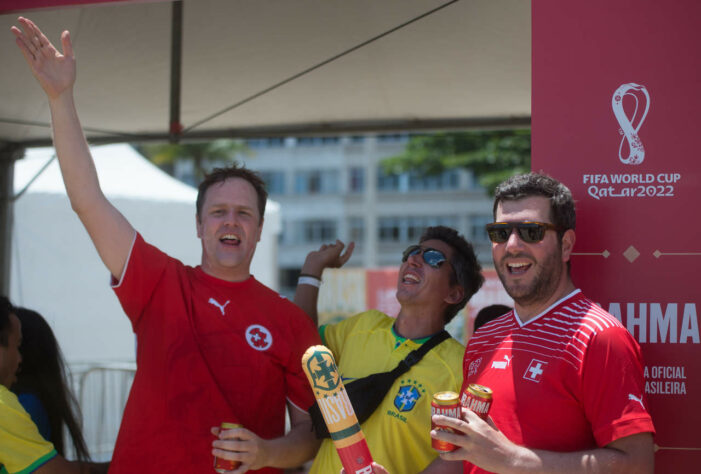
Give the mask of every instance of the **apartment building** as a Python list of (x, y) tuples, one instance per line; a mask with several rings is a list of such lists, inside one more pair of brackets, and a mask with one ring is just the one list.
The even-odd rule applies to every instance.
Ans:
[[(491, 221), (492, 201), (468, 170), (461, 169), (449, 170), (438, 176), (422, 176), (411, 172), (396, 174), (386, 172), (382, 165), (383, 159), (401, 154), (409, 139), (408, 134), (379, 134), (375, 135), (271, 138), (247, 140), (250, 153), (237, 156), (246, 166), (259, 172), (268, 185), (270, 197), (281, 205), (282, 232), (280, 238), (277, 257), (280, 271), (279, 291), (287, 296), (293, 295), (300, 268), (308, 252), (336, 239), (356, 242), (356, 251), (347, 266), (370, 268), (398, 265), (404, 248), (417, 240), (424, 228), (431, 225), (447, 225), (455, 228), (473, 242), (480, 261), (491, 267), (490, 247), (483, 225)], [(181, 162), (175, 169), (176, 176), (186, 181), (192, 180), (192, 166)]]

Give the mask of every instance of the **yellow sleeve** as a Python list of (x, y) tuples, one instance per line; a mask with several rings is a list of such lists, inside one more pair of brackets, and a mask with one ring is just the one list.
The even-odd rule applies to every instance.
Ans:
[(30, 473), (57, 455), (53, 445), (41, 437), (36, 426), (32, 421), (30, 417), (18, 401), (15, 395), (5, 388), (0, 386), (0, 463), (9, 474)]

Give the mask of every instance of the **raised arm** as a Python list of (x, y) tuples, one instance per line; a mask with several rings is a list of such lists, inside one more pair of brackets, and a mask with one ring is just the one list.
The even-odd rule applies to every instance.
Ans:
[(62, 53), (55, 48), (37, 26), (30, 20), (20, 17), (18, 21), (21, 29), (14, 26), (10, 29), (16, 38), (16, 42), (35, 77), (47, 95), (51, 112), (54, 144), (66, 189), (71, 205), (88, 232), (103, 262), (114, 277), (121, 277), (135, 231), (129, 222), (105, 197), (100, 187), (94, 163), (81, 127), (74, 102), (73, 91), (76, 75), (76, 64), (69, 33), (65, 31), (61, 34)]
[[(353, 241), (348, 246), (344, 253), (345, 244), (338, 239), (334, 244), (325, 244), (321, 246), (319, 250), (310, 252), (305, 259), (301, 272), (301, 277), (310, 277), (320, 282), (324, 268), (339, 268), (345, 264), (352, 254), (354, 247)], [(303, 283), (298, 283), (294, 297), (294, 303), (307, 313), (311, 317), (315, 324), (318, 324), (318, 318), (317, 305), (319, 288), (313, 284)]]

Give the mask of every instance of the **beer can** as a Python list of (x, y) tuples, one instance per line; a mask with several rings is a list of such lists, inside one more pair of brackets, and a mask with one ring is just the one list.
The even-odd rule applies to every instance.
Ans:
[(468, 385), (467, 389), (463, 393), (461, 401), (462, 406), (469, 409), (486, 421), (492, 402), (492, 390), (485, 386), (473, 383)]
[[(231, 471), (237, 469), (241, 465), (241, 461), (231, 460), (219, 458), (215, 456), (214, 459), (214, 468), (216, 472), (221, 473), (227, 471)], [(223, 422), (220, 427), (221, 430), (227, 430), (244, 427), (240, 424)]]
[[(431, 416), (436, 415), (441, 415), (460, 419), (460, 408), (459, 397), (457, 393), (450, 391), (443, 391), (434, 394), (431, 404)], [(433, 449), (440, 453), (446, 453), (458, 448), (450, 443), (432, 438), (431, 442)], [(431, 423), (431, 429), (440, 431), (455, 432), (452, 428), (445, 426), (435, 424), (432, 418)]]

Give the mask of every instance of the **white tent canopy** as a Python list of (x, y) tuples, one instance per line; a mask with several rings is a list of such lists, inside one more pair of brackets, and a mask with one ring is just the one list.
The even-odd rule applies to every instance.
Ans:
[[(0, 4), (0, 31), (7, 31), (20, 14), (35, 20), (55, 44), (62, 30), (70, 29), (78, 63), (76, 102), (90, 143), (109, 143), (156, 139), (190, 139), (359, 132), (363, 131), (481, 127), (526, 126), (530, 124), (531, 17), (529, 0), (204, 0), (162, 1), (93, 0), (100, 5), (85, 5), (91, 0), (8, 0)], [(50, 145), (50, 115), (46, 99), (7, 32), (5, 47), (0, 49), (0, 225), (0, 292), (6, 289), (10, 248), (6, 233), (11, 224), (9, 202), (13, 162), (26, 146)]]
[[(37, 310), (49, 320), (67, 359), (70, 363), (128, 361), (134, 361), (134, 338), (130, 325), (109, 285), (109, 275), (84, 229), (70, 206), (55, 159), (15, 202), (10, 297), (14, 304)], [(107, 197), (127, 218), (146, 240), (187, 264), (196, 265), (200, 264), (201, 248), (195, 229), (195, 189), (176, 180), (154, 166), (127, 144), (96, 146), (92, 150), (102, 187)], [(252, 273), (262, 282), (274, 288), (277, 284), (275, 249), (280, 228), (278, 203), (268, 201), (263, 234), (252, 265)], [(17, 162), (15, 172), (15, 192), (19, 193), (54, 154), (52, 147), (29, 150), (26, 158)]]
[[(187, 0), (182, 3), (182, 92), (179, 96), (180, 118), (185, 137), (262, 135), (300, 133), (505, 124), (529, 124), (530, 112), (530, 1), (518, 0), (286, 0)], [(78, 61), (77, 105), (92, 140), (129, 141), (131, 136), (168, 137), (170, 104), (172, 1), (153, 2), (118, 2), (114, 4), (11, 12), (0, 16), (0, 30), (6, 32), (20, 14), (35, 20), (54, 43), (58, 43), (61, 30), (70, 29)], [(49, 138), (47, 102), (8, 35), (0, 54), (3, 72), (0, 78), (0, 141), (19, 143), (45, 142)], [(256, 96), (282, 82), (282, 86)], [(29, 4), (47, 4), (38, 0), (31, 0)]]

